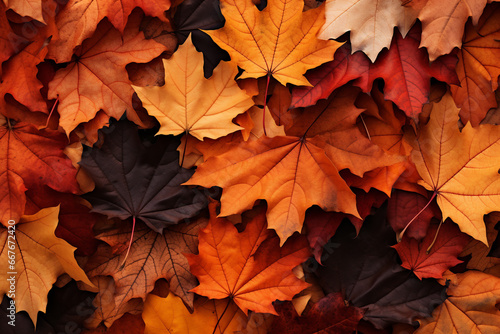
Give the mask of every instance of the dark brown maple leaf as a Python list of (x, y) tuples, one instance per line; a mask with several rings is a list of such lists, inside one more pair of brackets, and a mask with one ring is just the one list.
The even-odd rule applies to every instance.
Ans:
[(438, 284), (435, 280), (425, 279), (421, 281), (409, 271), (401, 267), (397, 261), (397, 253), (388, 246), (395, 241), (395, 234), (384, 219), (385, 210), (379, 210), (378, 215), (368, 217), (356, 239), (345, 234), (339, 233), (329, 242), (333, 244), (340, 242), (337, 249), (327, 258), (322, 260), (324, 267), (318, 265), (316, 272), (319, 283), (327, 293), (344, 292), (344, 298), (352, 305), (360, 308), (365, 311), (363, 319), (368, 321), (378, 328), (382, 328), (395, 323), (405, 323), (412, 324), (416, 317), (424, 317), (429, 316), (434, 308), (446, 299), (446, 288)]
[(179, 166), (177, 147), (180, 142), (172, 136), (158, 136), (156, 142), (149, 146), (141, 142), (134, 123), (126, 121), (121, 121), (114, 124), (108, 129), (101, 130), (105, 135), (104, 144), (99, 148), (94, 148), (84, 153), (80, 163), (94, 180), (96, 185), (95, 190), (82, 196), (93, 204), (93, 211), (124, 220), (130, 217), (139, 218), (156, 232), (161, 233), (166, 225), (178, 223), (184, 219), (195, 216), (207, 203), (207, 199), (201, 191), (180, 185), (190, 178), (193, 172)]

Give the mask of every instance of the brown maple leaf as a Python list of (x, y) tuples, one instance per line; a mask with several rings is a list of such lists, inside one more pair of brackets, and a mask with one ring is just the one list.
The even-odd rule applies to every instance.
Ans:
[(147, 294), (153, 290), (155, 282), (161, 278), (165, 278), (169, 281), (171, 291), (182, 298), (189, 306), (193, 306), (193, 294), (188, 291), (196, 286), (196, 280), (189, 270), (189, 265), (183, 253), (196, 252), (198, 230), (206, 225), (206, 220), (199, 219), (192, 223), (166, 227), (162, 234), (155, 232), (142, 223), (138, 222), (135, 229), (127, 260), (123, 266), (132, 228), (130, 225), (121, 224), (119, 228), (101, 234), (96, 237), (106, 242), (112, 247), (102, 244), (86, 265), (86, 272), (90, 277), (106, 275), (112, 276), (115, 281), (116, 290), (114, 294), (114, 303), (118, 306), (124, 304), (133, 298), (146, 298)]
[[(26, 38), (16, 35), (13, 31), (8, 21), (6, 13), (7, 9), (3, 1), (0, 4), (0, 32), (1, 30), (0, 38), (0, 66), (4, 61), (9, 59), (12, 55), (18, 52), (25, 46), (27, 41)], [(2, 74), (2, 70), (1, 65), (0, 68), (0, 75)]]

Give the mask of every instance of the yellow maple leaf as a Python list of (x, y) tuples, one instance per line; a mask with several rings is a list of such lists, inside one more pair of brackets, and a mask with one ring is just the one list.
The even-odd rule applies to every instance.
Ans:
[(242, 128), (232, 123), (232, 119), (252, 106), (254, 102), (245, 92), (239, 88), (234, 78), (239, 71), (233, 63), (221, 62), (214, 71), (211, 79), (204, 79), (203, 74), (203, 55), (196, 51), (190, 36), (186, 41), (174, 54), (169, 60), (163, 60), (165, 71), (165, 85), (160, 87), (146, 87), (132, 86), (138, 95), (149, 114), (157, 118), (161, 126), (158, 134), (171, 134), (176, 135), (186, 132), (202, 141), (204, 137), (214, 139), (224, 136)]
[[(38, 311), (45, 311), (47, 303), (47, 294), (58, 277), (64, 273), (68, 274), (73, 278), (93, 286), (83, 270), (78, 265), (73, 255), (76, 248), (72, 246), (64, 240), (56, 237), (54, 233), (58, 222), (59, 207), (53, 207), (40, 210), (35, 215), (23, 216), (15, 226), (15, 233), (9, 233), (10, 229), (3, 229), (0, 234), (0, 243), (1, 247), (0, 260), (2, 264), (7, 264), (14, 254), (15, 269), (4, 270), (0, 271), (0, 295), (9, 294), (14, 291), (14, 298), (17, 312), (26, 311), (36, 327)], [(12, 290), (10, 282), (14, 282), (16, 289)], [(8, 281), (12, 276), (13, 280)]]

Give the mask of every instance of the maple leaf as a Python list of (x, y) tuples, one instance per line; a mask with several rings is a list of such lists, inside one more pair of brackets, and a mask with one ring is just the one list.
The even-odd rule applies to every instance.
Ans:
[(220, 155), (211, 157), (198, 167), (197, 171), (186, 184), (207, 187), (218, 186), (223, 187), (221, 216), (225, 216), (241, 212), (251, 208), (257, 199), (265, 199), (268, 203), (268, 211), (267, 215), (269, 228), (275, 229), (282, 243), (296, 231), (301, 230), (305, 215), (305, 210), (314, 204), (326, 211), (341, 211), (358, 217), (354, 195), (339, 174), (339, 170), (349, 168), (353, 173), (360, 175), (369, 170), (385, 165), (389, 165), (402, 161), (399, 155), (388, 155), (361, 134), (355, 123), (357, 117), (362, 110), (354, 107), (354, 102), (359, 91), (347, 88), (339, 91), (328, 100), (304, 111), (302, 115), (296, 119), (293, 127), (287, 131), (287, 137), (277, 136), (273, 138), (262, 137), (255, 141), (244, 143)]
[[(44, 184), (55, 190), (65, 192), (78, 193), (79, 189), (75, 179), (76, 169), (71, 165), (71, 161), (64, 155), (63, 150), (67, 143), (65, 136), (59, 132), (48, 129), (38, 131), (32, 124), (20, 122), (12, 126), (9, 119), (5, 125), (5, 119), (3, 119), (4, 124), (0, 125), (0, 221), (6, 226), (9, 219), (17, 221), (24, 212), (26, 201), (25, 190), (30, 187)], [(1, 122), (3, 117), (0, 117)]]
[(134, 110), (132, 103), (133, 90), (125, 68), (127, 64), (132, 62), (145, 63), (162, 53), (166, 48), (153, 40), (145, 40), (143, 33), (138, 31), (138, 18), (136, 15), (130, 22), (122, 35), (107, 22), (102, 23), (91, 38), (85, 41), (76, 53), (76, 60), (69, 63), (67, 67), (58, 70), (49, 85), (48, 99), (54, 99), (59, 98), (60, 125), (68, 135), (78, 124), (91, 120), (101, 108), (110, 116), (119, 119), (127, 110), (127, 117), (141, 125), (141, 122)]
[(2, 84), (0, 87), (0, 93), (2, 97), (9, 92), (15, 99), (33, 111), (40, 111), (48, 114), (46, 101), (41, 94), (40, 90), (43, 86), (41, 82), (36, 78), (37, 70), (36, 66), (44, 60), (47, 50), (44, 46), (45, 42), (45, 38), (39, 38), (26, 47), (19, 53), (11, 58), (5, 65), (5, 70), (2, 75)]
[(43, 23), (46, 23), (43, 17), (42, 8), (42, 0), (3, 0), (4, 4), (6, 5), (7, 9), (11, 9), (21, 16), (28, 16), (34, 19)]
[(399, 108), (405, 112), (408, 117), (415, 118), (421, 112), (423, 104), (427, 102), (430, 91), (430, 78), (433, 77), (441, 81), (449, 83), (459, 83), (455, 72), (456, 58), (449, 56), (444, 56), (429, 64), (427, 52), (423, 49), (419, 49), (420, 35), (420, 25), (416, 24), (408, 33), (404, 39), (397, 30), (395, 33), (389, 50), (382, 52), (377, 60), (374, 64), (370, 64), (366, 81), (359, 80), (359, 85), (365, 92), (371, 89), (373, 81), (377, 78), (383, 78), (385, 83), (385, 98), (394, 102)]
[(404, 37), (412, 26), (416, 19), (417, 12), (413, 8), (401, 6), (401, 0), (351, 0), (343, 1), (327, 0), (325, 12), (326, 20), (319, 33), (319, 38), (324, 39), (337, 38), (349, 30), (353, 51), (361, 50), (374, 62), (378, 54), (384, 47), (389, 48), (394, 27), (399, 27)]
[(500, 312), (495, 306), (500, 300), (500, 278), (476, 271), (469, 271), (462, 274), (458, 274), (453, 278), (447, 293), (449, 296), (444, 303), (434, 310), (431, 318), (419, 320), (420, 326), (414, 334), (433, 333), (451, 333), (464, 334), (473, 332), (480, 333), (496, 333), (500, 327)]
[(164, 136), (158, 137), (155, 143), (147, 147), (141, 142), (135, 126), (131, 122), (121, 121), (113, 124), (109, 129), (101, 130), (106, 136), (102, 146), (85, 152), (80, 163), (94, 180), (97, 187), (92, 192), (84, 195), (85, 199), (92, 203), (93, 207), (92, 211), (105, 214), (109, 217), (116, 217), (124, 220), (130, 217), (139, 218), (147, 225), (160, 234), (166, 225), (179, 223), (183, 219), (193, 217), (206, 205), (206, 197), (198, 190), (179, 185), (190, 177), (193, 172), (180, 167), (178, 161), (178, 154), (175, 150), (178, 144), (174, 138)]
[(394, 242), (396, 236), (384, 219), (384, 212), (380, 209), (375, 216), (371, 216), (366, 219), (358, 236), (353, 233), (337, 233), (328, 244), (336, 248), (323, 262), (323, 266), (311, 264), (305, 265), (315, 271), (319, 283), (326, 293), (342, 292), (345, 300), (357, 307), (365, 311), (363, 319), (369, 321), (377, 328), (382, 328), (393, 323), (405, 323), (412, 324), (415, 317), (422, 317), (429, 316), (432, 310), (446, 298), (445, 293), (446, 289), (433, 280), (427, 279), (421, 281), (409, 271), (403, 268), (397, 263), (397, 252), (388, 246)]
[(316, 67), (327, 61), (332, 60), (335, 51), (341, 44), (337, 42), (316, 40), (316, 34), (324, 21), (323, 16), (324, 7), (302, 12), (303, 6), (302, 0), (271, 0), (267, 2), (267, 7), (261, 11), (257, 9), (251, 0), (222, 0), (221, 9), (226, 21), (222, 29), (211, 31), (206, 31), (219, 46), (230, 54), (232, 60), (245, 71), (239, 78), (256, 78), (267, 75), (271, 75), (283, 85), (290, 83), (296, 85), (310, 85), (303, 75), (307, 69)]
[[(442, 278), (442, 274), (450, 268), (462, 262), (457, 257), (469, 241), (469, 237), (461, 232), (452, 222), (447, 222), (439, 228), (434, 224), (430, 227), (425, 238), (420, 242), (405, 235), (400, 243), (394, 246), (400, 257), (403, 262), (402, 266), (407, 269), (412, 270), (418, 278)], [(436, 239), (434, 239), (437, 233)]]
[[(302, 140), (296, 137), (283, 137), (279, 136), (272, 138), (262, 137), (261, 139), (239, 146), (220, 155), (209, 158), (205, 163), (199, 166), (194, 176), (185, 184), (198, 185), (208, 188), (216, 185), (223, 188), (221, 216), (225, 216), (244, 211), (251, 208), (256, 200), (260, 198), (267, 199), (269, 207), (267, 216), (269, 223), (269, 228), (275, 229), (283, 242), (296, 231), (300, 231), (305, 214), (305, 210), (312, 205), (316, 204), (327, 210), (338, 210), (358, 215), (355, 206), (355, 196), (340, 177), (337, 170), (315, 140)], [(249, 176), (255, 180), (248, 184)]]
[(305, 238), (291, 238), (283, 247), (279, 248), (279, 239), (267, 229), (264, 211), (260, 210), (246, 226), (245, 230), (239, 233), (232, 223), (226, 219), (216, 217), (216, 203), (211, 203), (210, 208), (211, 216), (207, 227), (199, 231), (199, 255), (186, 254), (193, 274), (198, 278), (200, 284), (190, 291), (210, 298), (219, 299), (230, 297), (246, 315), (249, 309), (255, 312), (277, 314), (271, 303), (276, 300), (291, 300), (294, 295), (306, 288), (309, 284), (297, 279), (291, 270), (306, 260), (310, 253)]
[(430, 60), (433, 61), (441, 55), (450, 53), (454, 47), (461, 47), (461, 41), (465, 24), (468, 18), (472, 17), (473, 24), (477, 25), (480, 16), (487, 2), (486, 0), (451, 0), (447, 1), (433, 0), (428, 0), (418, 14), (418, 18), (422, 24), (423, 29), (420, 47), (426, 47), (429, 53)]
[[(106, 16), (110, 23), (121, 33), (125, 32), (127, 23), (131, 21), (129, 18), (132, 11), (135, 7), (140, 7), (146, 15), (158, 17), (166, 21), (164, 14), (170, 7), (170, 0), (115, 0), (111, 1), (107, 0), (70, 0), (58, 13), (56, 19), (57, 30), (59, 31), (59, 36), (50, 42), (48, 57), (59, 63), (68, 62), (71, 60), (75, 47), (81, 45), (84, 41), (103, 28), (98, 28), (98, 24)], [(159, 54), (156, 55), (147, 60), (148, 61)], [(146, 49), (146, 44), (142, 46)]]
[(165, 85), (161, 87), (133, 87), (149, 114), (157, 118), (161, 126), (158, 134), (171, 134), (176, 135), (184, 133), (189, 134), (200, 140), (205, 137), (215, 139), (241, 129), (236, 125), (232, 123), (232, 119), (252, 106), (254, 102), (244, 91), (240, 89), (234, 80), (238, 70), (234, 64), (223, 62), (215, 69), (211, 78), (206, 80), (203, 76), (203, 55), (195, 50), (190, 37), (183, 43), (171, 58), (163, 61), (165, 69)]
[(174, 334), (195, 333), (200, 334), (223, 333), (234, 333), (239, 332), (247, 322), (245, 314), (231, 301), (198, 299), (195, 303), (194, 308), (194, 312), (190, 313), (183, 303), (181, 299), (173, 294), (169, 294), (166, 298), (159, 297), (153, 294), (149, 294), (144, 306), (143, 318), (146, 325), (144, 333), (149, 334), (165, 333)]
[(466, 26), (461, 49), (458, 52), (459, 61), (456, 68), (460, 81), (460, 86), (452, 85), (450, 90), (457, 106), (462, 109), (460, 111), (460, 116), (463, 123), (470, 122), (473, 126), (477, 126), (485, 116), (487, 111), (491, 108), (497, 106), (494, 92), (498, 87), (498, 78), (500, 74), (500, 45), (498, 41), (500, 38), (500, 6), (497, 4), (489, 7), (476, 26), (474, 26), (469, 22)]
[(433, 191), (442, 212), (443, 220), (450, 218), (460, 227), (461, 231), (486, 244), (487, 244), (486, 229), (483, 220), (483, 215), (496, 210), (500, 207), (500, 182), (498, 158), (500, 154), (500, 133), (495, 125), (484, 125), (474, 128), (469, 123), (460, 131), (457, 125), (459, 111), (456, 107), (451, 96), (447, 93), (439, 103), (433, 103), (429, 122), (420, 129), (418, 137), (413, 141), (415, 149), (412, 153), (412, 159), (423, 181), (419, 183), (429, 190)]
[(278, 304), (275, 306), (280, 316), (274, 320), (270, 332), (278, 334), (303, 334), (322, 333), (351, 334), (356, 331), (359, 320), (363, 317), (363, 311), (358, 308), (346, 305), (340, 293), (335, 293), (326, 296), (313, 305), (306, 315), (298, 316), (291, 303)]
[(4, 270), (1, 274), (0, 293), (5, 294), (9, 293), (10, 284), (8, 279), (15, 277), (16, 293), (16, 311), (26, 311), (36, 326), (38, 311), (45, 312), (47, 301), (47, 294), (58, 277), (64, 273), (69, 274), (72, 278), (93, 286), (83, 271), (78, 265), (73, 255), (75, 248), (62, 239), (58, 238), (54, 235), (58, 220), (59, 207), (41, 209), (36, 215), (23, 216), (15, 226), (15, 238), (11, 229), (3, 229), (0, 235), (1, 254), (0, 258), (3, 263), (9, 263), (9, 250), (14, 249), (16, 257), (15, 268), (16, 274), (9, 274), (10, 270)]
[(137, 224), (134, 231), (133, 240), (131, 244), (127, 262), (122, 266), (127, 255), (123, 250), (127, 248), (132, 230), (131, 226), (125, 225), (107, 232), (99, 234), (97, 238), (106, 242), (112, 247), (102, 245), (85, 266), (85, 270), (90, 277), (101, 275), (113, 276), (116, 288), (114, 298), (115, 305), (125, 304), (131, 298), (140, 298), (145, 299), (147, 295), (153, 288), (156, 281), (161, 278), (166, 278), (170, 284), (170, 290), (184, 300), (191, 308), (193, 304), (193, 294), (188, 291), (196, 286), (196, 280), (189, 270), (189, 264), (183, 253), (195, 252), (197, 248), (197, 235), (199, 230), (206, 225), (206, 220), (199, 219), (194, 222), (165, 228), (160, 235), (143, 224)]
[[(8, 20), (6, 13), (7, 9), (3, 1), (0, 4), (0, 30), (2, 33), (0, 36), (0, 65), (14, 54), (21, 50), (25, 46), (27, 41), (26, 38), (17, 35), (13, 32)], [(0, 75), (2, 75), (2, 67), (0, 66)]]

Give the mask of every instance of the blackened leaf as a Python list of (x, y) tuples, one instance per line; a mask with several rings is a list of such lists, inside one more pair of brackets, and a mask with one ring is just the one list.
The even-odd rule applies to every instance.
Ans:
[(446, 288), (438, 284), (435, 280), (429, 279), (420, 280), (411, 272), (401, 267), (397, 262), (397, 253), (388, 246), (395, 242), (395, 235), (384, 218), (385, 210), (380, 210), (376, 216), (371, 216), (365, 221), (358, 237), (347, 241), (336, 235), (330, 242), (341, 242), (340, 246), (328, 257), (321, 259), (325, 267), (317, 266), (316, 273), (319, 283), (327, 293), (343, 292), (346, 300), (352, 305), (365, 310), (364, 319), (370, 322), (376, 327), (380, 329), (395, 323), (405, 323), (412, 324), (415, 317), (428, 317), (434, 308), (443, 302), (446, 298)]
[(84, 327), (83, 321), (87, 318), (94, 312), (94, 308), (92, 304), (95, 294), (90, 292), (79, 290), (75, 281), (71, 281), (62, 288), (53, 287), (48, 294), (48, 301), (46, 313), (39, 312), (37, 321), (36, 332), (31, 320), (25, 311), (15, 314), (14, 320), (15, 327), (8, 323), (13, 318), (9, 318), (10, 312), (10, 299), (5, 296), (1, 305), (0, 312), (2, 319), (0, 322), (0, 333), (5, 334), (39, 334), (70, 333), (80, 333)]
[[(490, 257), (500, 258), (500, 233), (499, 233), (494, 241), (491, 246), (490, 251), (488, 254), (489, 258)], [(495, 226), (495, 230), (500, 230), (500, 221), (498, 222), (497, 222)]]
[(363, 315), (363, 310), (350, 306), (346, 306), (340, 292), (334, 294), (330, 294), (323, 298), (313, 305), (311, 309), (304, 315), (300, 317), (295, 310), (291, 302), (276, 304), (275, 307), (280, 316), (274, 320), (270, 332), (276, 334), (306, 334), (321, 333), (350, 334), (356, 331), (358, 323)]
[(219, 0), (184, 0), (177, 8), (174, 17), (174, 23), (177, 29), (177, 34), (183, 36), (182, 43), (185, 40), (191, 31), (199, 29), (216, 29), (221, 28), (224, 24), (224, 18), (219, 7)]
[(93, 205), (93, 211), (124, 220), (132, 216), (140, 219), (156, 232), (162, 233), (164, 226), (179, 223), (181, 220), (195, 216), (207, 203), (206, 197), (199, 190), (180, 185), (189, 179), (194, 171), (186, 170), (179, 166), (177, 147), (179, 143), (178, 139), (170, 136), (157, 136), (156, 142), (149, 146), (145, 146), (140, 139), (135, 125), (127, 121), (121, 121), (112, 125), (109, 129), (99, 130), (105, 133), (104, 144), (99, 148), (94, 148), (84, 153), (80, 163), (94, 180), (96, 185), (95, 190), (83, 196)]
[(184, 0), (177, 8), (173, 19), (179, 44), (183, 44), (190, 32), (192, 35), (192, 40), (197, 50), (203, 53), (204, 59), (204, 74), (207, 79), (212, 75), (214, 69), (222, 59), (229, 62), (230, 58), (227, 52), (214, 43), (210, 37), (199, 29), (211, 30), (223, 27), (225, 21), (219, 6), (219, 0)]

